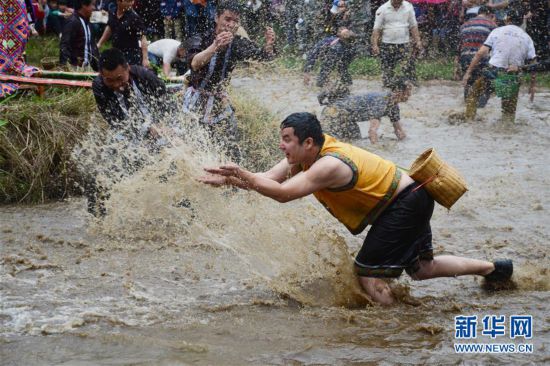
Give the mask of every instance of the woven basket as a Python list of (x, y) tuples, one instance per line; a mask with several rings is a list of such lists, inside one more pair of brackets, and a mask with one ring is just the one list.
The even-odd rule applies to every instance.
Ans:
[(440, 204), (448, 209), (468, 190), (464, 179), (458, 171), (443, 161), (432, 147), (424, 152), (415, 160), (411, 166), (409, 174), (413, 179), (423, 185), (433, 198)]
[(41, 59), (42, 68), (45, 70), (52, 70), (59, 66), (59, 58), (57, 57), (45, 57)]
[(519, 80), (519, 76), (515, 74), (499, 73), (494, 82), (494, 86), (497, 97), (506, 99), (510, 99), (517, 95), (520, 87)]

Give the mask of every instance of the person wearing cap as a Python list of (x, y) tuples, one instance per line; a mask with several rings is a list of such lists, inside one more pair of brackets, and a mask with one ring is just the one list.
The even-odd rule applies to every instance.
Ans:
[[(490, 55), (487, 65), (478, 78), (474, 82), (466, 101), (465, 120), (474, 120), (477, 110), (477, 102), (480, 96), (492, 87), (491, 83), (500, 76), (504, 74), (519, 74), (526, 63), (533, 63), (536, 59), (536, 53), (533, 41), (529, 35), (520, 27), (523, 22), (523, 12), (519, 9), (508, 10), (506, 25), (493, 30), (473, 58), (463, 78), (463, 85), (466, 86), (472, 77), (474, 71), (483, 59)], [(511, 95), (501, 98), (502, 121), (506, 123), (514, 123), (519, 91), (519, 86)], [(535, 81), (536, 75), (534, 70), (531, 74), (530, 91), (530, 99), (533, 100), (535, 91)], [(519, 76), (517, 82), (519, 83)]]
[(253, 173), (235, 164), (229, 164), (212, 168), (205, 168), (206, 174), (198, 179), (202, 183), (217, 187), (228, 186), (255, 191), (278, 202), (285, 203), (313, 194), (320, 203), (354, 235), (358, 235), (371, 225), (363, 244), (355, 260), (355, 268), (361, 285), (372, 300), (383, 305), (391, 305), (396, 301), (387, 280), (398, 278), (405, 271), (415, 280), (472, 275), (485, 276), (487, 281), (498, 281), (507, 280), (512, 276), (513, 264), (511, 260), (499, 260), (492, 262), (449, 255), (433, 256), (431, 222), (435, 202), (424, 186), (416, 182), (404, 171), (400, 169), (392, 162), (358, 147), (342, 142), (323, 132), (319, 121), (313, 114), (303, 112), (290, 114), (280, 125), (280, 148), (286, 157), (266, 172)]
[(385, 116), (389, 117), (390, 121), (393, 126), (394, 132), (398, 140), (403, 140), (406, 136), (400, 121), (400, 114), (399, 103), (406, 102), (410, 97), (413, 85), (404, 79), (400, 79), (393, 82), (391, 86), (391, 92), (374, 92), (353, 96), (341, 97), (342, 92), (326, 95), (326, 101), (321, 99), (319, 103), (328, 105), (322, 111), (322, 121), (328, 133), (333, 136), (347, 140), (361, 138), (360, 130), (357, 123), (363, 121), (369, 121), (370, 125), (368, 134), (371, 144), (378, 144), (378, 130), (381, 118)]
[(334, 71), (338, 73), (340, 83), (348, 86), (352, 84), (352, 79), (349, 70), (349, 66), (356, 55), (356, 50), (354, 45), (355, 33), (347, 27), (340, 27), (336, 35), (327, 37), (318, 42), (308, 53), (304, 67), (304, 85), (309, 86), (311, 79), (311, 73), (317, 61), (320, 60), (321, 65), (316, 85), (322, 88), (326, 86), (329, 81), (330, 74)]

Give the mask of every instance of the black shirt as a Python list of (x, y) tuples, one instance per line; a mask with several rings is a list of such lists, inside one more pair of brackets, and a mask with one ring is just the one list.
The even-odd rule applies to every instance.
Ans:
[[(274, 55), (267, 52), (251, 41), (236, 34), (230, 46), (230, 53), (227, 62), (225, 75), (222, 75), (228, 48), (218, 51), (213, 74), (204, 87), (207, 90), (214, 90), (218, 88), (222, 82), (230, 79), (230, 74), (238, 62), (248, 59), (263, 60), (269, 60), (273, 59)], [(189, 41), (189, 46), (187, 54), (187, 62), (190, 68), (193, 57), (197, 54), (203, 51), (211, 45), (215, 38), (215, 32), (211, 31), (202, 35), (193, 36)], [(191, 75), (190, 86), (199, 89), (208, 72), (210, 63), (206, 63), (200, 70), (196, 71), (192, 70)]]
[(96, 43), (94, 39), (90, 24), (86, 19), (82, 18), (75, 12), (68, 20), (64, 26), (60, 43), (60, 62), (62, 65), (67, 63), (67, 62), (74, 66), (82, 66), (85, 57), (86, 37), (85, 31), (82, 22), (82, 20), (87, 28), (86, 32), (89, 38), (88, 45), (89, 53), (88, 58), (89, 64), (93, 69), (97, 71), (99, 54)]
[[(138, 110), (139, 106), (133, 105), (136, 99), (131, 86), (129, 91), (123, 94), (123, 101), (125, 105), (121, 106), (121, 101), (115, 92), (107, 87), (104, 83), (102, 78), (99, 74), (94, 80), (92, 86), (93, 92), (99, 111), (112, 128), (118, 129), (126, 127), (120, 123), (128, 117), (124, 110)], [(134, 65), (130, 65), (130, 83), (134, 82), (141, 93), (146, 107), (150, 112), (154, 121), (161, 117), (167, 110), (167, 96), (165, 84), (153, 72), (146, 68)]]
[(134, 10), (130, 9), (123, 13), (121, 18), (117, 17), (116, 13), (109, 13), (108, 26), (110, 27), (112, 34), (112, 46), (122, 51), (127, 58), (128, 64), (141, 64), (142, 54), (139, 42), (146, 29), (143, 21)]

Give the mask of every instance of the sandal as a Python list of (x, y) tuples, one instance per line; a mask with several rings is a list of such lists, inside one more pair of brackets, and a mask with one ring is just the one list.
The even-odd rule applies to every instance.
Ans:
[(489, 274), (484, 276), (487, 281), (491, 282), (495, 282), (509, 280), (513, 273), (513, 264), (512, 260), (508, 259), (500, 259), (493, 262), (495, 269)]

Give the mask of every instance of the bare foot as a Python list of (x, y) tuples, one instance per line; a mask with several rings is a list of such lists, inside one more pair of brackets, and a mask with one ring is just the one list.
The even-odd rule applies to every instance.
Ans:
[(396, 129), (395, 131), (395, 135), (396, 135), (399, 141), (400, 141), (406, 138), (406, 135), (404, 131), (400, 129)]
[(378, 136), (376, 131), (369, 131), (368, 136), (370, 141), (373, 145), (378, 143)]

